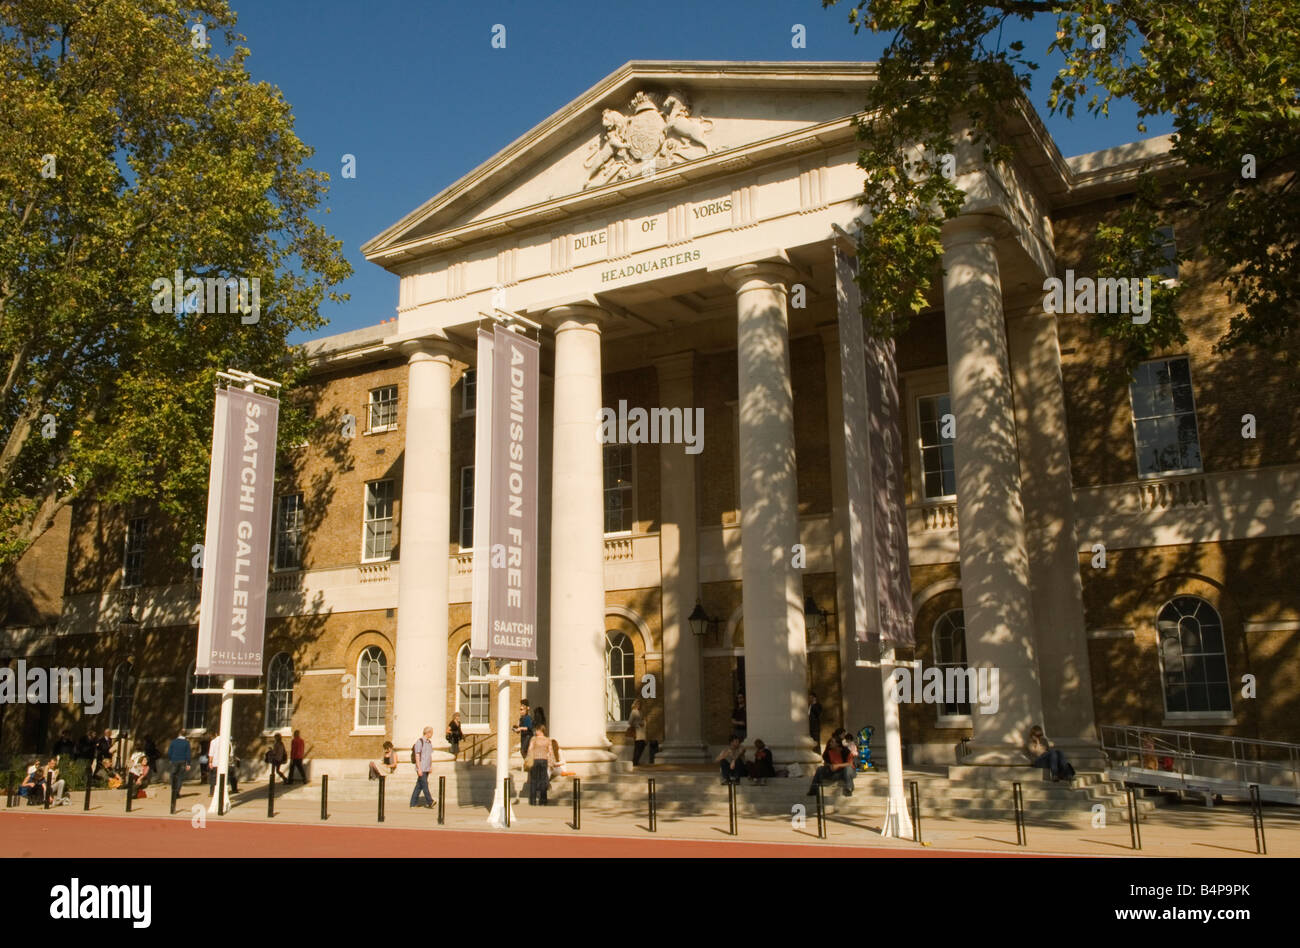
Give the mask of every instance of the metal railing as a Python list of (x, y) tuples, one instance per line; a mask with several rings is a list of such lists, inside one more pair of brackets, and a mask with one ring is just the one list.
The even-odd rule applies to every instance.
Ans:
[(1203, 793), (1211, 792), (1247, 798), (1250, 784), (1258, 784), (1264, 800), (1300, 804), (1300, 744), (1226, 736), (1197, 732), (1123, 725), (1101, 725), (1102, 743), (1112, 777), (1131, 783)]

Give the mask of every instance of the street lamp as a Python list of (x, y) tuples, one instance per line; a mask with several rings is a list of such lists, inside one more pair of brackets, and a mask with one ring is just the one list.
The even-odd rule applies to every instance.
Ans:
[(806, 627), (812, 634), (812, 638), (819, 641), (825, 637), (827, 625), (827, 612), (818, 606), (811, 595), (806, 595), (804, 606), (805, 621)]
[(135, 602), (135, 590), (123, 594), (124, 614), (119, 621), (119, 630), (127, 636), (127, 691), (130, 696), (125, 719), (117, 722), (124, 725), (120, 730), (118, 741), (117, 766), (120, 771), (125, 765), (126, 756), (125, 749), (130, 739), (131, 727), (131, 718), (133, 714), (134, 683), (131, 679), (134, 668), (135, 637), (142, 623), (133, 614)]
[(707, 633), (708, 628), (712, 621), (703, 608), (701, 602), (697, 597), (697, 602), (688, 618), (688, 622), (692, 632), (696, 636), (701, 638)]

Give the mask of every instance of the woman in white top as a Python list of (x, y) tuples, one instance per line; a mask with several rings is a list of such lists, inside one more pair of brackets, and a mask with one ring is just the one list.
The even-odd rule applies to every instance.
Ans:
[(549, 764), (548, 782), (563, 774), (566, 764), (563, 758), (562, 751), (557, 741), (553, 739), (551, 741), (553, 756), (553, 761)]

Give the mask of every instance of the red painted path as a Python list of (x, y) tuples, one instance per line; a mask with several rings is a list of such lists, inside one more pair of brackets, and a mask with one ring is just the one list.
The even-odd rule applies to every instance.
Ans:
[(882, 858), (1016, 856), (1011, 854), (926, 849), (922, 851), (809, 844), (786, 844), (761, 841), (659, 839), (584, 835), (579, 831), (570, 836), (499, 831), (430, 830), (212, 820), (199, 832), (187, 820), (60, 814), (0, 813), (0, 857), (107, 858), (193, 857), (197, 858), (300, 857), (468, 857), (511, 858), (530, 857), (735, 858)]

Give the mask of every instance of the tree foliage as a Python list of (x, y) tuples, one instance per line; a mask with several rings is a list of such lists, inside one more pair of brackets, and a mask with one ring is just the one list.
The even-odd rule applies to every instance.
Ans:
[[(1173, 155), (1189, 170), (1162, 191), (1151, 177), (1142, 179), (1135, 201), (1096, 232), (1099, 275), (1142, 276), (1162, 262), (1156, 230), (1176, 217), (1191, 221), (1192, 244), (1179, 232), (1179, 256), (1205, 255), (1222, 263), (1227, 296), (1235, 308), (1219, 348), (1250, 344), (1283, 352), (1294, 363), (1300, 329), (1296, 314), (1300, 299), (1300, 189), (1296, 183), (1300, 145), (1300, 5), (1293, 0), (1204, 0), (1195, 4), (1157, 0), (1002, 0), (859, 0), (848, 13), (853, 29), (892, 34), (866, 105), (859, 164), (868, 173), (863, 198), (870, 215), (858, 245), (866, 314), (877, 331), (895, 334), (926, 304), (925, 291), (942, 256), (939, 234), (943, 221), (959, 213), (965, 198), (956, 182), (937, 173), (939, 157), (954, 150), (953, 121), (964, 117), (988, 161), (1006, 160), (998, 134), (999, 116), (1039, 70), (1019, 42), (1001, 42), (1007, 23), (1052, 17), (1057, 32), (1045, 51), (1065, 59), (1051, 83), (1049, 109), (1070, 118), (1078, 108), (1104, 116), (1115, 99), (1131, 99), (1140, 118), (1170, 115), (1174, 129)], [(1173, 289), (1160, 287), (1152, 321), (1144, 327), (1102, 316), (1095, 328), (1117, 342), (1128, 366), (1182, 337)]]
[[(291, 384), (302, 375), (285, 342), (290, 331), (321, 326), (320, 304), (351, 271), (337, 242), (309, 217), (324, 195), (327, 176), (304, 165), (312, 151), (295, 136), (290, 108), (277, 88), (252, 80), (243, 66), (248, 54), (226, 0), (0, 0), (0, 451), (0, 568), (11, 566), (64, 506), (83, 496), (118, 505), (149, 500), (193, 534), (201, 532), (207, 478), (215, 370), (236, 367)], [(186, 276), (260, 279), (260, 314), (154, 311), (154, 280), (171, 278), (178, 269)], [(282, 439), (301, 440), (306, 418), (290, 409), (282, 422)]]

